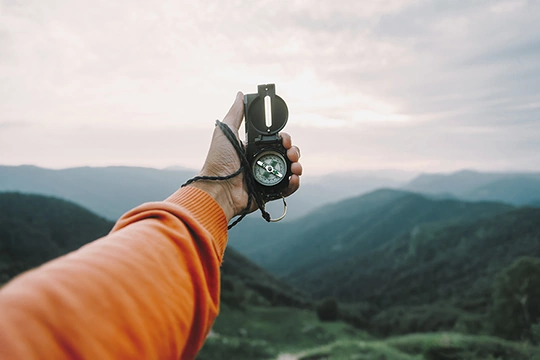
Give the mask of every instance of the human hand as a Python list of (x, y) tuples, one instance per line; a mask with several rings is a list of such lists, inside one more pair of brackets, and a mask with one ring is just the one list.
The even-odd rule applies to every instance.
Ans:
[[(241, 213), (248, 203), (248, 192), (241, 174), (228, 180), (210, 181), (197, 181), (189, 185), (200, 189), (206, 192), (215, 199), (222, 208), (228, 221)], [(240, 160), (234, 148), (220, 129), (216, 127), (214, 131), (212, 140), (207, 157), (199, 176), (225, 176), (236, 172), (240, 166)], [(288, 188), (284, 192), (285, 197), (292, 194), (300, 187), (300, 177), (303, 168), (299, 162), (300, 151), (297, 146), (292, 145), (292, 140), (290, 135), (286, 133), (280, 133), (287, 155), (291, 162), (292, 175), (290, 179)], [(231, 129), (238, 139), (238, 132), (244, 117), (244, 95), (239, 91), (233, 104), (223, 121)], [(253, 202), (250, 212), (256, 211), (257, 207)]]

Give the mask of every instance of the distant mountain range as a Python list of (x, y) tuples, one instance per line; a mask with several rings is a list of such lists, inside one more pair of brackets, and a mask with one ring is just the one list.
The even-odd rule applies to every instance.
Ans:
[[(195, 171), (179, 167), (173, 167), (162, 170), (136, 167), (84, 167), (59, 170), (46, 169), (33, 166), (0, 166), (0, 191), (16, 191), (53, 196), (72, 201), (94, 212), (111, 220), (115, 220), (128, 210), (145, 202), (163, 200), (175, 191), (188, 179), (195, 175)], [(325, 204), (376, 189), (382, 186), (399, 186), (412, 176), (408, 173), (385, 171), (381, 172), (359, 172), (348, 174), (333, 174), (322, 177), (314, 177), (302, 184), (302, 190), (288, 198), (288, 210), (287, 221), (300, 217)], [(282, 203), (278, 201), (267, 204), (267, 209), (276, 217), (280, 215), (282, 210)]]
[(0, 166), (0, 191), (15, 191), (59, 197), (76, 203), (94, 212), (111, 220), (116, 220), (125, 212), (145, 202), (163, 200), (175, 191), (185, 180), (195, 174), (187, 171), (172, 171), (133, 167), (114, 167), (96, 168), (86, 167), (57, 170), (46, 169), (33, 166)]
[[(540, 174), (530, 173), (483, 173), (471, 171), (463, 171), (450, 174), (423, 174), (415, 177), (416, 173), (403, 171), (384, 170), (336, 173), (319, 176), (306, 175), (302, 179), (302, 189), (288, 199), (288, 215), (285, 221), (297, 219), (322, 206), (381, 188), (392, 188), (428, 194), (435, 198), (453, 198), (472, 201), (490, 200), (519, 205), (540, 203)], [(161, 170), (149, 168), (133, 167), (84, 167), (59, 170), (46, 169), (33, 166), (0, 166), (0, 191), (18, 191), (59, 197), (79, 204), (111, 220), (115, 220), (125, 212), (138, 205), (145, 202), (162, 200), (178, 189), (179, 186), (197, 173), (193, 170), (180, 167), (172, 167)], [(276, 201), (268, 204), (267, 208), (275, 217), (282, 213), (282, 202)]]
[(516, 205), (520, 205), (537, 204), (540, 200), (540, 173), (485, 173), (467, 170), (447, 174), (423, 174), (415, 178), (403, 187), (404, 190), (434, 195), (441, 197), (445, 196), (459, 198), (464, 200), (475, 201), (485, 200), (503, 202)]

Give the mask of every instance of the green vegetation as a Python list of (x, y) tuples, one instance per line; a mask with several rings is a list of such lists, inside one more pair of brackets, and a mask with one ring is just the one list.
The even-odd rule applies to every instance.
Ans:
[(334, 321), (338, 320), (339, 314), (338, 301), (334, 298), (327, 298), (318, 303), (316, 307), (317, 317), (322, 321)]
[(297, 353), (316, 345), (329, 344), (339, 340), (367, 340), (372, 338), (364, 332), (342, 322), (335, 322), (329, 323), (320, 321), (314, 311), (306, 309), (296, 309), (288, 307), (272, 307), (250, 306), (243, 309), (232, 308), (224, 306), (213, 328), (213, 332), (207, 341), (197, 359), (250, 359), (274, 359), (281, 353)]
[(80, 206), (60, 199), (15, 193), (2, 193), (0, 197), (0, 284), (4, 283), (19, 273), (28, 269), (39, 265), (46, 261), (74, 250), (87, 243), (108, 233), (113, 226), (111, 222), (95, 215)]
[(222, 275), (221, 280), (222, 287), (221, 298), (224, 303), (230, 306), (242, 308), (248, 305), (283, 306), (287, 306), (303, 308), (309, 308), (313, 306), (307, 294), (299, 290), (276, 278), (238, 253), (233, 249), (229, 247), (226, 251), (222, 265), (221, 270)]
[[(264, 237), (272, 235), (278, 244), (291, 251), (300, 249), (284, 231), (289, 231), (303, 242), (307, 233), (313, 236), (301, 253), (280, 256), (298, 261), (286, 264), (290, 269), (318, 258), (321, 263), (292, 271), (288, 278), (305, 289), (299, 290), (268, 273), (231, 248), (227, 249), (222, 268), (221, 312), (198, 359), (274, 359), (286, 353), (298, 359), (399, 359), (410, 360), (483, 359), (540, 360), (536, 345), (540, 340), (540, 216), (540, 209), (528, 208), (514, 209), (508, 205), (488, 203), (471, 204), (452, 200), (436, 200), (402, 192), (385, 190), (335, 205), (328, 211), (315, 212), (311, 221), (281, 225), (276, 232), (257, 233), (257, 242), (269, 243)], [(5, 281), (20, 272), (72, 250), (107, 233), (112, 223), (66, 201), (40, 196), (8, 193), (0, 195), (0, 277)], [(304, 290), (312, 291), (318, 298), (331, 297), (317, 305)], [(268, 257), (276, 260), (276, 254), (270, 253)], [(339, 240), (340, 249), (333, 248)], [(506, 339), (492, 337), (493, 333)], [(326, 258), (320, 256), (326, 250)]]
[(519, 340), (523, 339), (532, 340), (536, 340), (532, 328), (533, 324), (540, 321), (540, 258), (523, 257), (516, 261), (497, 276), (493, 296), (493, 307), (491, 313), (494, 325), (494, 329), (497, 334), (509, 339)]
[(494, 337), (466, 335), (455, 333), (434, 333), (432, 334), (416, 334), (390, 338), (386, 340), (356, 341), (340, 341), (307, 351), (299, 358), (303, 360), (314, 360), (318, 359), (339, 360), (343, 359), (404, 360), (486, 360), (493, 359), (530, 360), (539, 355), (538, 349), (529, 345), (516, 343), (499, 339)]
[[(254, 226), (243, 232), (231, 232), (231, 244), (267, 269), (280, 276), (288, 276), (294, 285), (299, 285), (319, 296), (318, 291), (310, 282), (319, 283), (319, 278), (332, 279), (336, 267), (347, 268), (345, 274), (357, 272), (356, 260), (346, 258), (360, 254), (364, 254), (394, 240), (403, 234), (411, 232), (415, 227), (436, 222), (454, 222), (469, 221), (509, 211), (513, 208), (507, 205), (494, 203), (470, 203), (452, 200), (435, 200), (416, 194), (393, 190), (379, 190), (372, 193), (337, 203), (314, 212), (299, 220), (276, 227), (272, 224), (260, 226), (259, 230)], [(325, 292), (321, 297), (334, 295)]]

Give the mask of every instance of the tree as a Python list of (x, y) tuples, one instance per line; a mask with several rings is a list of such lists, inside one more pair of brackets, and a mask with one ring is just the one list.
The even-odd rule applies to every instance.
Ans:
[(495, 334), (514, 340), (524, 339), (532, 340), (532, 325), (536, 323), (540, 320), (540, 258), (522, 257), (503, 270), (496, 278), (494, 285), (492, 315)]
[(338, 304), (335, 298), (328, 298), (323, 300), (317, 305), (316, 310), (319, 320), (324, 321), (336, 321), (339, 315)]

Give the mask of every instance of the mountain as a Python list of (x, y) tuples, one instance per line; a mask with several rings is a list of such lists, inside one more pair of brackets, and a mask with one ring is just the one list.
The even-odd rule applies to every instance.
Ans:
[[(188, 179), (195, 175), (195, 171), (179, 167), (173, 167), (162, 170), (136, 167), (84, 167), (59, 170), (46, 169), (33, 166), (0, 166), (0, 191), (14, 191), (59, 197), (79, 204), (100, 215), (115, 221), (124, 213), (134, 207), (146, 202), (163, 200), (175, 191)], [(334, 174), (319, 176), (303, 176), (302, 181), (302, 189), (287, 199), (288, 207), (288, 214), (284, 221), (288, 221), (305, 215), (316, 208), (328, 203), (369, 191), (382, 186), (401, 186), (404, 180), (393, 180), (392, 175), (397, 179), (409, 179), (411, 175), (405, 172), (375, 171)], [(281, 215), (283, 208), (280, 200), (268, 204), (267, 208), (274, 217)]]
[(0, 193), (0, 283), (5, 282), (22, 271), (35, 267), (49, 260), (72, 251), (93, 240), (107, 234), (113, 226), (111, 222), (75, 204), (60, 199), (41, 196), (16, 193)]
[(111, 220), (115, 220), (128, 210), (145, 202), (163, 200), (175, 191), (185, 180), (194, 175), (193, 172), (161, 170), (147, 168), (129, 167), (110, 167), (98, 168), (86, 167), (58, 170), (46, 169), (33, 166), (0, 166), (0, 191), (15, 191), (59, 197), (77, 203), (94, 212)]
[(525, 256), (540, 257), (540, 209), (532, 207), (517, 208), (507, 204), (491, 202), (469, 202), (458, 200), (440, 199), (403, 191), (384, 189), (323, 207), (298, 220), (283, 224), (267, 224), (263, 227), (255, 223), (246, 221), (246, 231), (234, 230), (230, 232), (230, 244), (294, 286), (304, 290), (317, 299), (334, 298), (340, 301), (340, 314), (343, 319), (374, 334), (385, 336), (415, 332), (451, 330), (479, 334), (490, 334), (490, 315), (495, 277), (517, 260)]
[[(80, 206), (58, 198), (17, 193), (0, 193), (0, 284), (7, 281), (21, 272), (40, 265), (45, 262), (74, 250), (91, 241), (107, 234), (114, 224)], [(250, 301), (265, 305), (285, 305), (299, 307), (310, 307), (311, 303), (304, 293), (277, 279), (229, 247), (226, 251), (222, 267), (222, 296), (224, 303), (233, 304), (248, 300), (247, 297), (251, 297)]]
[(468, 170), (447, 174), (422, 174), (412, 180), (403, 187), (404, 190), (434, 195), (441, 197), (452, 197), (459, 198), (463, 200), (476, 201), (485, 200), (503, 202), (516, 205), (525, 205), (531, 202), (540, 200), (540, 173), (485, 173)]
[(356, 198), (341, 201), (321, 206), (316, 210), (300, 219), (290, 222), (267, 223), (260, 220), (258, 212), (250, 215), (242, 222), (231, 230), (229, 234), (229, 244), (257, 263), (264, 266), (270, 264), (274, 258), (279, 258), (284, 251), (297, 243), (296, 239), (305, 231), (309, 231), (312, 227), (337, 224), (341, 222), (347, 222), (351, 215), (357, 210), (361, 212), (369, 213), (373, 207), (381, 206), (403, 195), (404, 192), (387, 190), (389, 191), (377, 191), (369, 195), (362, 196), (359, 208)]
[(471, 191), (467, 192), (463, 195), (464, 198), (474, 200), (487, 200), (503, 202), (518, 205), (526, 205), (534, 201), (540, 201), (540, 175), (539, 178), (522, 176), (518, 176), (500, 179), (478, 187)]
[(350, 256), (370, 251), (391, 241), (405, 232), (409, 232), (418, 225), (441, 221), (464, 221), (512, 210), (510, 205), (483, 202), (475, 203), (444, 199), (440, 200), (431, 199), (421, 195), (397, 190), (383, 189), (358, 197), (342, 201), (322, 208), (298, 220), (284, 224), (267, 224), (263, 227), (247, 222), (246, 227), (230, 232), (230, 244), (248, 257), (274, 273), (282, 276), (302, 271), (308, 278), (312, 274), (322, 274)]
[(448, 174), (422, 174), (416, 177), (403, 187), (404, 190), (408, 190), (414, 192), (426, 193), (431, 194), (445, 193), (457, 195), (468, 192), (478, 187), (508, 176), (508, 174), (502, 173), (485, 173), (469, 170), (460, 171)]
[(519, 208), (486, 217), (457, 222), (429, 223), (414, 226), (410, 231), (406, 231), (383, 245), (365, 252), (357, 252), (340, 258), (327, 266), (310, 268), (309, 272), (300, 268), (288, 275), (287, 279), (292, 283), (312, 292), (316, 297), (331, 296), (350, 301), (368, 301), (382, 308), (404, 305), (410, 306), (434, 303), (438, 301), (455, 301), (461, 306), (479, 306), (485, 308), (490, 299), (491, 289), (495, 275), (516, 259), (523, 256), (540, 256), (540, 209), (530, 208)]

